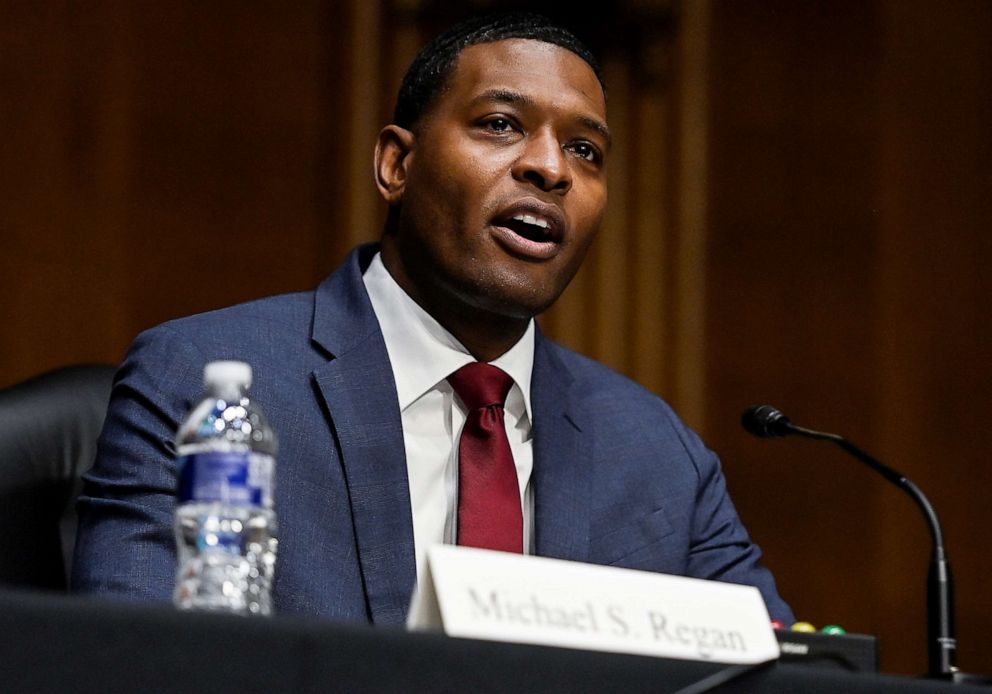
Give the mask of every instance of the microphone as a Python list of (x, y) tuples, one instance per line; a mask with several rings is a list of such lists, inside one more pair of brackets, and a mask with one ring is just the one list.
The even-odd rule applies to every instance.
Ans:
[(782, 437), (793, 433), (791, 421), (777, 409), (769, 405), (756, 405), (745, 411), (742, 416), (741, 423), (748, 432), (760, 438)]
[(923, 492), (905, 476), (880, 462), (840, 435), (808, 429), (796, 425), (778, 409), (769, 405), (758, 405), (748, 408), (742, 415), (741, 422), (746, 431), (760, 438), (773, 438), (794, 435), (832, 442), (904, 490), (920, 508), (926, 519), (931, 535), (932, 547), (927, 586), (929, 677), (954, 680), (958, 670), (955, 665), (956, 651), (953, 617), (953, 581), (943, 542), (942, 532), (935, 510)]

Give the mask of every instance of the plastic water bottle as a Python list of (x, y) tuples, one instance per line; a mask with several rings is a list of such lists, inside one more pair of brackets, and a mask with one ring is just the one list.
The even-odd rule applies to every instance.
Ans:
[(205, 395), (181, 424), (177, 436), (177, 463), (179, 482), (175, 526), (179, 562), (173, 602), (180, 608), (267, 615), (272, 611), (270, 594), (276, 557), (277, 541), (276, 515), (273, 506), (273, 486), (277, 445), (275, 435), (256, 404), (247, 395), (253, 374), (248, 364), (236, 361), (220, 361), (208, 363), (204, 370)]

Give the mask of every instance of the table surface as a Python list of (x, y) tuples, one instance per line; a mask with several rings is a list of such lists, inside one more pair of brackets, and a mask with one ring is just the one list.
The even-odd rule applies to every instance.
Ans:
[(336, 623), (320, 619), (280, 616), (264, 619), (180, 612), (166, 606), (119, 603), (64, 595), (0, 590), (0, 690), (7, 692), (234, 692), (241, 694), (283, 692), (371, 691), (436, 692), (575, 692), (593, 691), (700, 692), (726, 674), (739, 675), (718, 688), (720, 692), (943, 692), (961, 689), (943, 682), (879, 675), (858, 675), (836, 670), (780, 663), (749, 670), (710, 663), (449, 638), (441, 635)]

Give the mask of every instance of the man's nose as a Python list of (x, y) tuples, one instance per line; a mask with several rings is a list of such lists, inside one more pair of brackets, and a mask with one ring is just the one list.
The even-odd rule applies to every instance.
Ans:
[(524, 147), (513, 168), (513, 175), (518, 180), (529, 182), (544, 191), (563, 194), (569, 190), (572, 184), (572, 174), (564, 151), (554, 133), (542, 130), (530, 134), (524, 143)]

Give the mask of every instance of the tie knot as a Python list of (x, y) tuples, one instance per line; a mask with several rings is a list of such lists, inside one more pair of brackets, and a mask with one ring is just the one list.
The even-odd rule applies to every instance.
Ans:
[(472, 410), (495, 405), (503, 406), (513, 381), (509, 375), (497, 367), (481, 362), (475, 362), (462, 367), (452, 374), (447, 379), (467, 407)]

